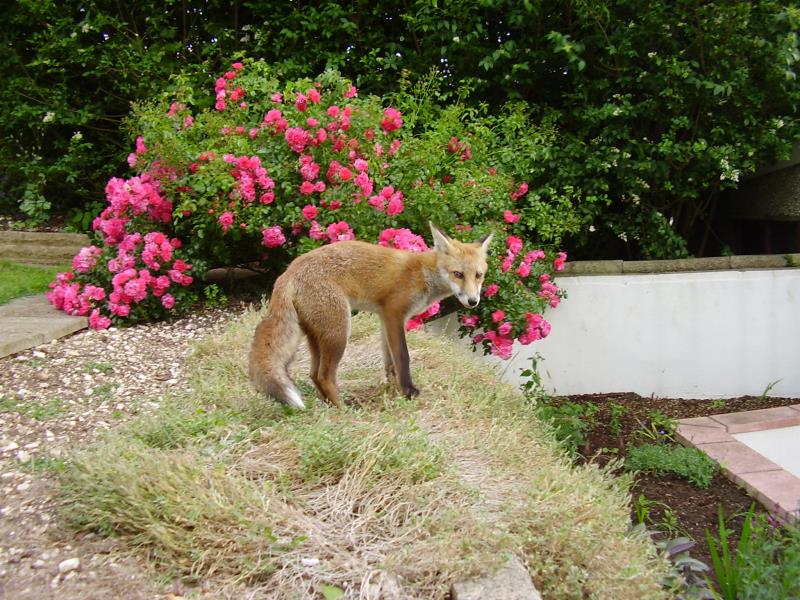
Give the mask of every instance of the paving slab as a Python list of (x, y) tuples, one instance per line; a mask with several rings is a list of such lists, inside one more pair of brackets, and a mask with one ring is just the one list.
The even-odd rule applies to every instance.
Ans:
[(15, 299), (4, 305), (0, 305), (0, 357), (4, 357), (51, 341), (88, 327), (88, 318), (71, 316), (57, 310), (48, 303), (45, 296), (42, 294)]
[(698, 418), (685, 419), (681, 420), (677, 434), (682, 443), (697, 445), (719, 442), (725, 442), (730, 441), (730, 435), (724, 425), (707, 417), (696, 417)]
[(765, 471), (775, 471), (780, 470), (780, 466), (737, 440), (725, 442), (704, 444), (700, 448), (724, 468), (732, 473), (737, 474)]
[(800, 414), (790, 406), (771, 408), (712, 416), (711, 418), (725, 426), (729, 434), (748, 432), (800, 425)]
[(511, 556), (506, 565), (494, 574), (481, 578), (455, 583), (451, 589), (451, 600), (542, 600), (542, 596), (535, 587), (526, 568), (515, 556)]

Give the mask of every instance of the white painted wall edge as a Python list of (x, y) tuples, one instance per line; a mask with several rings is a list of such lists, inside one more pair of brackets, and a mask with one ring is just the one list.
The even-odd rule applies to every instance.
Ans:
[[(559, 307), (544, 314), (553, 326), (550, 337), (527, 346), (515, 345), (513, 358), (505, 362), (489, 356), (485, 359), (498, 366), (505, 381), (521, 384), (520, 370), (530, 367), (530, 357), (538, 353), (542, 358), (539, 369), (544, 386), (550, 393), (567, 395), (632, 391), (641, 395), (674, 398), (723, 398), (752, 395), (800, 397), (800, 269), (768, 269), (764, 270), (579, 276), (561, 278), (558, 283), (569, 294)], [(454, 318), (445, 318), (431, 328), (457, 337), (457, 325)]]

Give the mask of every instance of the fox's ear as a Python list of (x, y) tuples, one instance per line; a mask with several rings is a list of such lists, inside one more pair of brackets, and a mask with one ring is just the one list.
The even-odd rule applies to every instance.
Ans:
[(431, 221), (429, 224), (433, 238), (435, 250), (442, 252), (448, 252), (451, 247), (451, 239), (437, 228)]
[(484, 253), (488, 253), (488, 249), (492, 241), (494, 233), (491, 233), (481, 239), (476, 243), (479, 244), (484, 252)]

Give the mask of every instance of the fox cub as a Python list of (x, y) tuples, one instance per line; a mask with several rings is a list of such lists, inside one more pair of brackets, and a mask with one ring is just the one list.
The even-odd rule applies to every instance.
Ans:
[(256, 329), (249, 359), (249, 374), (257, 389), (294, 408), (305, 409), (301, 395), (287, 372), (303, 333), (307, 338), (311, 358), (310, 377), (322, 396), (332, 405), (340, 406), (335, 374), (350, 335), (352, 309), (367, 310), (380, 315), (384, 366), (387, 380), (395, 378), (404, 395), (414, 396), (420, 393), (411, 380), (409, 356), (405, 335), (405, 322), (409, 317), (422, 311), (436, 301), (454, 294), (465, 307), (477, 307), (487, 265), (486, 260), (491, 234), (476, 243), (465, 243), (452, 239), (430, 224), (434, 242), (434, 252), (413, 253), (358, 241), (345, 241), (317, 248), (295, 259), (275, 283), (266, 316)]

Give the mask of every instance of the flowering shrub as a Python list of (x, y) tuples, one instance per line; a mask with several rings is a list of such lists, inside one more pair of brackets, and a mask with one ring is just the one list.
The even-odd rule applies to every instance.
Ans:
[[(214, 106), (194, 112), (181, 96), (193, 97), (186, 89), (168, 107), (156, 104), (137, 107), (135, 147), (127, 162), (136, 173), (128, 179), (111, 178), (106, 189), (108, 205), (93, 223), (98, 243), (76, 255), (72, 272), (60, 274), (49, 296), (54, 305), (72, 314), (89, 315), (92, 327), (101, 328), (133, 318), (158, 317), (189, 304), (192, 283), (213, 266), (256, 263), (278, 273), (293, 257), (320, 245), (358, 238), (417, 253), (429, 249), (418, 233), (428, 231), (427, 220), (473, 239), (490, 231), (505, 232), (506, 255), (492, 257), (484, 303), (462, 316), (462, 333), (468, 333), (489, 352), (508, 358), (512, 340), (529, 343), (547, 335), (549, 326), (540, 314), (547, 307), (556, 307), (561, 296), (551, 277), (564, 266), (565, 255), (552, 256), (540, 249), (523, 249), (517, 201), (527, 193), (527, 184), (515, 181), (491, 162), (490, 130), (452, 111), (417, 134), (404, 131), (404, 115), (394, 107), (385, 108), (377, 97), (360, 97), (356, 88), (335, 73), (327, 71), (317, 79), (281, 85), (263, 62), (237, 63), (214, 83)], [(406, 327), (413, 330), (439, 311), (438, 303), (410, 320)]]

